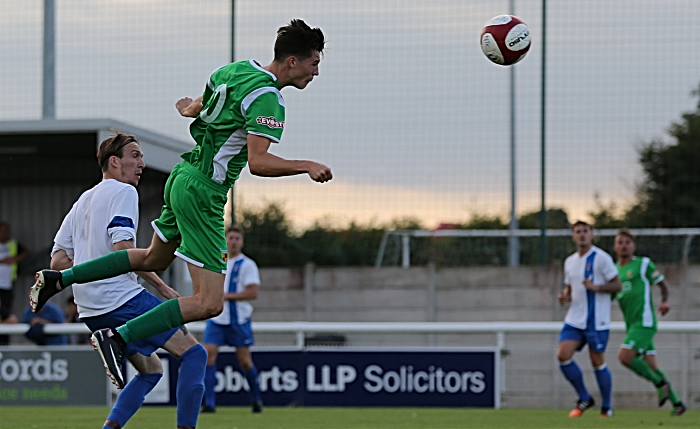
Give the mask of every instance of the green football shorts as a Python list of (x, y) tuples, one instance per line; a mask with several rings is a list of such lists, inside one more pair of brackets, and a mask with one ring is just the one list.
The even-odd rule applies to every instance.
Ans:
[(226, 273), (227, 248), (224, 229), (224, 209), (227, 199), (228, 188), (213, 181), (187, 162), (181, 162), (174, 167), (165, 185), (164, 198), (165, 202), (160, 217), (152, 222), (154, 230), (163, 241), (180, 240), (180, 245), (174, 254), (192, 264), (218, 273)]
[(656, 333), (656, 328), (652, 328), (639, 326), (632, 326), (627, 330), (627, 334), (621, 346), (623, 348), (634, 350), (643, 355), (650, 354), (655, 354), (656, 350), (654, 345), (653, 338)]

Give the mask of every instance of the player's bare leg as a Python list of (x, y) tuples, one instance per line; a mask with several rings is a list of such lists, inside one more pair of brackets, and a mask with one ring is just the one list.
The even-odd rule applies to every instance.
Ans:
[(129, 258), (129, 263), (134, 271), (162, 271), (168, 268), (172, 263), (175, 258), (175, 251), (179, 245), (179, 242), (175, 241), (164, 242), (155, 232), (150, 245), (147, 249), (127, 249), (127, 253)]
[(177, 241), (163, 242), (155, 232), (151, 244), (148, 249), (131, 249), (114, 252), (102, 257), (63, 271), (49, 270), (43, 270), (36, 273), (34, 285), (30, 288), (29, 301), (32, 311), (36, 312), (40, 311), (47, 301), (66, 287), (74, 283), (85, 283), (112, 277), (132, 271), (161, 271), (169, 267), (174, 259), (174, 251), (180, 245)]
[(605, 357), (604, 353), (596, 352), (589, 349), (589, 354), (591, 362), (591, 363), (595, 369), (605, 364)]
[(178, 299), (183, 320), (187, 323), (192, 321), (205, 320), (218, 315), (223, 311), (223, 294), (225, 274), (214, 272), (188, 263), (188, 267), (192, 280), (194, 294), (189, 297), (182, 297)]
[(561, 364), (563, 362), (570, 361), (573, 357), (575, 352), (580, 345), (580, 341), (572, 340), (563, 340), (558, 343), (557, 358)]
[(240, 347), (236, 349), (236, 355), (239, 363), (241, 367), (244, 371), (248, 371), (253, 368), (253, 364), (252, 355), (249, 347)]
[(208, 354), (207, 364), (208, 366), (215, 365), (218, 357), (218, 352), (219, 346), (215, 344), (205, 343), (204, 346)]

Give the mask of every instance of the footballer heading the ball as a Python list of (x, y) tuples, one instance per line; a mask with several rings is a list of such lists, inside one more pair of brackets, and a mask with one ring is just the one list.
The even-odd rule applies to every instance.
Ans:
[(531, 43), (531, 39), (530, 32), (526, 24), (516, 17), (511, 15), (499, 15), (487, 22), (482, 31), (480, 40), (482, 50), (488, 59), (497, 64), (506, 66), (514, 64), (523, 59), (529, 50)]

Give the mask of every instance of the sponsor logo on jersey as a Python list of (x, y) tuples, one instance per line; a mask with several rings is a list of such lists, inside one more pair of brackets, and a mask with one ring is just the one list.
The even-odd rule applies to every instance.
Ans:
[(626, 273), (627, 278), (632, 278), (633, 276), (633, 272), (631, 271), (627, 271), (627, 275)]
[(275, 128), (283, 129), (284, 127), (284, 121), (279, 121), (277, 120), (273, 117), (266, 117), (260, 116), (255, 119), (258, 124), (267, 126), (272, 129), (277, 129)]

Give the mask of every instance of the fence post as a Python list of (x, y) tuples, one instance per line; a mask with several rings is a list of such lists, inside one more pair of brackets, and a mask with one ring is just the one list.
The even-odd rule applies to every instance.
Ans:
[(501, 408), (501, 401), (502, 395), (506, 389), (505, 352), (505, 332), (500, 329), (497, 333), (497, 351), (499, 364), (498, 368), (499, 382), (497, 388), (498, 389), (494, 408), (499, 409)]
[(402, 267), (407, 269), (410, 265), (410, 237), (407, 233), (401, 236), (402, 240)]
[(376, 268), (380, 268), (382, 263), (387, 243), (390, 232), (389, 231), (385, 231), (382, 237), (375, 265)]
[[(427, 296), (427, 322), (435, 322), (437, 318), (436, 316), (437, 308), (436, 285), (437, 280), (436, 271), (436, 267), (434, 262), (430, 262), (427, 267), (428, 271)], [(436, 335), (433, 333), (428, 334), (428, 345), (432, 347), (435, 346), (436, 340)]]
[(314, 320), (314, 307), (313, 303), (314, 297), (314, 286), (315, 266), (313, 262), (308, 262), (304, 268), (304, 281), (305, 303), (305, 319), (310, 322)]
[(305, 332), (303, 331), (297, 331), (295, 334), (296, 342), (296, 346), (300, 349), (304, 349), (305, 347)]

